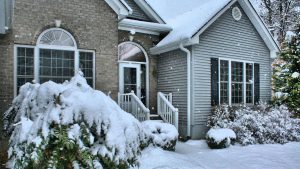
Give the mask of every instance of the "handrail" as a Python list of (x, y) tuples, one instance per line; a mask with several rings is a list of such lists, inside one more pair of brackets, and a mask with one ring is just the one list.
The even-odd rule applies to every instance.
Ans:
[(163, 93), (159, 92), (158, 93), (159, 97), (160, 95), (160, 99), (162, 99), (165, 103), (165, 105), (166, 103), (168, 107), (171, 108), (172, 111), (178, 111), (178, 109), (173, 106), (166, 97)]
[(171, 102), (172, 100), (172, 94), (169, 94), (166, 98), (166, 94), (161, 93), (163, 92), (158, 92), (157, 95), (157, 109), (158, 113), (164, 121), (174, 125), (178, 130), (178, 109), (173, 106)]
[(122, 94), (118, 93), (118, 103), (121, 108), (125, 111), (132, 114), (132, 115), (140, 121), (150, 120), (150, 110), (147, 108), (145, 106), (137, 96), (135, 95), (133, 91), (130, 93)]

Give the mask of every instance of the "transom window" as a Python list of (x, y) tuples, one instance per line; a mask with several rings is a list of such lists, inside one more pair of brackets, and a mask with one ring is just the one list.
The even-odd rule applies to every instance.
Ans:
[(245, 62), (226, 60), (219, 60), (219, 100), (220, 104), (240, 104), (244, 103), (249, 104), (253, 104), (254, 102), (254, 75), (253, 77), (254, 71), (254, 64), (249, 62)]
[(87, 81), (90, 86), (94, 87), (95, 71), (95, 52), (90, 50), (85, 50), (77, 49), (77, 45), (75, 40), (72, 35), (68, 32), (62, 29), (58, 28), (54, 28), (44, 31), (39, 37), (37, 42), (37, 46), (19, 45), (15, 45), (16, 71), (16, 76), (15, 95), (20, 87), (27, 82), (32, 82), (34, 79), (36, 82), (43, 83), (50, 80), (58, 83), (62, 83), (67, 80), (68, 80), (80, 69), (84, 74)]

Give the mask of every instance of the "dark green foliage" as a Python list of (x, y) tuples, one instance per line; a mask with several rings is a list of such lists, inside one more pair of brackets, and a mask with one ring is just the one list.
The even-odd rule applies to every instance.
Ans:
[[(99, 155), (92, 155), (88, 149), (84, 149), (80, 148), (78, 143), (68, 137), (68, 130), (69, 126), (56, 125), (52, 124), (53, 131), (48, 140), (44, 140), (41, 145), (43, 146), (36, 147), (35, 144), (27, 145), (24, 143), (18, 146), (21, 150), (27, 154), (22, 160), (18, 160), (16, 166), (21, 169), (46, 168), (72, 169), (74, 161), (82, 168), (94, 168), (93, 160), (98, 160), (101, 164), (104, 169), (125, 169), (129, 168), (126, 162), (120, 161), (118, 164), (107, 157), (103, 157)], [(81, 138), (82, 142), (85, 147), (92, 147), (88, 139), (89, 135), (88, 129), (84, 123), (80, 125), (81, 127)], [(36, 158), (32, 158), (31, 155), (35, 152), (37, 156)], [(133, 166), (135, 160), (127, 162)], [(13, 153), (18, 153), (17, 151)]]
[(206, 141), (208, 145), (211, 149), (221, 149), (229, 147), (231, 143), (231, 140), (228, 138), (226, 138), (220, 142), (219, 143), (214, 140), (214, 138), (206, 137)]
[(273, 80), (274, 92), (282, 93), (279, 95), (281, 96), (275, 95), (272, 102), (276, 105), (280, 105), (284, 104), (287, 105), (290, 110), (295, 113), (294, 116), (300, 116), (300, 77), (292, 77), (294, 73), (300, 73), (300, 35), (298, 30), (296, 34), (290, 42), (286, 42), (283, 44), (283, 48), (278, 59), (273, 63), (273, 71), (274, 69)]

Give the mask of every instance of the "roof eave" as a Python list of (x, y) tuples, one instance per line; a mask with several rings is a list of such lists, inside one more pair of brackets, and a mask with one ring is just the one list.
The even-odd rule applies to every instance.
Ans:
[(166, 23), (158, 14), (145, 0), (134, 0), (135, 2), (147, 15), (148, 16), (153, 20), (157, 21), (159, 23), (164, 24)]
[(173, 29), (165, 24), (162, 24), (150, 22), (140, 21), (129, 19), (124, 19), (120, 21), (118, 26), (119, 30), (131, 31), (133, 30), (136, 32), (149, 34), (156, 35), (160, 35), (161, 33), (165, 33), (170, 31)]
[(150, 52), (152, 55), (156, 55), (168, 52), (174, 50), (178, 49), (181, 43), (184, 47), (189, 46), (196, 44), (198, 44), (193, 41), (193, 40), (189, 38), (184, 38), (186, 39), (182, 39), (165, 45), (160, 46), (156, 46), (152, 48), (150, 48)]
[(132, 13), (132, 9), (123, 1), (125, 0), (105, 0), (106, 3), (117, 13), (118, 17), (120, 20), (124, 18), (130, 14)]

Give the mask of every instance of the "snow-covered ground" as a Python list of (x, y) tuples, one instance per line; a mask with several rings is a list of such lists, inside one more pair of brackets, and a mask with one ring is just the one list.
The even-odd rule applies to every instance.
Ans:
[(216, 150), (209, 149), (203, 140), (201, 141), (189, 141), (185, 143), (179, 142), (177, 144), (175, 152), (165, 151), (159, 148), (150, 147), (144, 150), (139, 158), (140, 164), (139, 169), (209, 169), (300, 169), (300, 143), (295, 142), (282, 145), (280, 144), (255, 145), (247, 146), (232, 146), (226, 149)]

